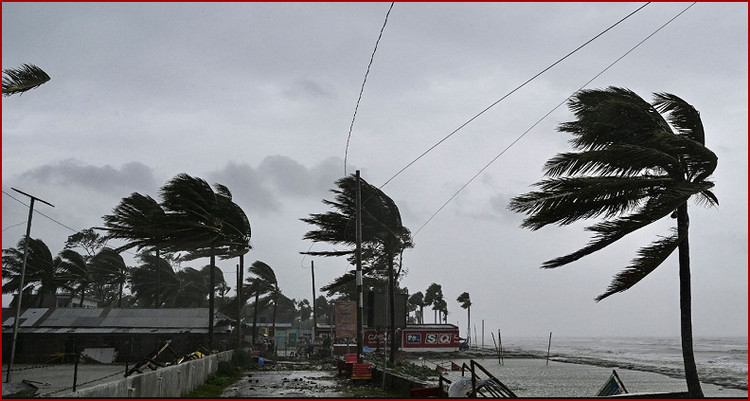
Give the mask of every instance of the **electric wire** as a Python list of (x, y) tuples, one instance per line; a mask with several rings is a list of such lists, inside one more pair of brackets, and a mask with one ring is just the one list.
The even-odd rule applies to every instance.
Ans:
[(485, 165), (451, 196), (419, 229), (415, 231), (413, 237), (417, 235), (422, 229), (472, 182), (493, 163), (503, 155), (540, 123), (550, 115), (557, 109), (564, 104), (578, 92), (583, 89), (636, 49), (696, 4), (695, 1), (669, 20), (639, 42), (622, 55), (616, 59), (592, 78), (585, 83), (576, 91), (554, 107), (532, 125)]
[(586, 46), (606, 33), (650, 4), (649, 1), (604, 30), (578, 47), (539, 72), (497, 100), (462, 124), (418, 156), (395, 174), (379, 187), (381, 189), (406, 170), (426, 155), (466, 126), (475, 120), (486, 112), (529, 83)]
[(395, 3), (392, 2), (387, 12), (382, 26), (366, 70), (354, 111), (347, 138), (344, 159), (344, 176), (346, 176), (347, 168), (348, 150), (352, 133), (353, 127), (364, 89), (377, 49), (385, 28), (387, 24), (390, 13)]

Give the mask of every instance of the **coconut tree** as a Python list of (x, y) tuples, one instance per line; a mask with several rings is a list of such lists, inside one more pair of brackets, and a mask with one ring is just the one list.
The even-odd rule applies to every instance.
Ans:
[(80, 295), (79, 306), (83, 306), (86, 289), (92, 281), (92, 273), (89, 265), (84, 257), (77, 252), (71, 249), (63, 249), (54, 260), (59, 279), (64, 282), (64, 286), (70, 291), (73, 296), (77, 291)]
[(36, 65), (30, 64), (23, 64), (18, 68), (3, 69), (2, 90), (3, 96), (10, 96), (16, 94), (21, 94), (27, 91), (35, 88), (45, 83), (50, 80), (49, 75)]
[[(216, 266), (215, 257), (233, 258), (249, 251), (250, 223), (243, 210), (233, 201), (229, 189), (220, 184), (214, 184), (215, 192), (205, 180), (182, 173), (169, 180), (160, 190), (162, 202), (158, 203), (153, 198), (136, 193), (122, 200), (112, 213), (103, 217), (108, 238), (120, 238), (128, 242), (116, 251), (134, 247), (158, 249), (167, 253), (188, 252), (184, 259), (190, 260), (202, 257), (209, 257), (211, 266)], [(214, 301), (214, 290), (209, 292), (209, 314), (208, 343), (211, 348), (213, 341)], [(208, 289), (216, 289), (215, 275), (210, 274)]]
[(470, 308), (472, 304), (469, 293), (468, 292), (464, 292), (457, 297), (457, 301), (463, 309), (467, 309), (467, 340), (470, 344), (471, 331), (470, 314)]
[(105, 247), (95, 254), (90, 263), (94, 294), (106, 304), (104, 305), (110, 305), (114, 299), (110, 290), (112, 287), (117, 288), (117, 306), (122, 308), (123, 289), (129, 278), (129, 270), (120, 254), (111, 248)]
[(561, 124), (557, 130), (574, 135), (571, 145), (578, 151), (559, 154), (545, 164), (545, 173), (549, 178), (536, 184), (539, 189), (513, 198), (509, 206), (512, 211), (528, 214), (521, 227), (537, 230), (549, 224), (565, 225), (583, 219), (603, 216), (603, 221), (586, 228), (595, 234), (591, 242), (576, 252), (545, 262), (542, 268), (553, 268), (567, 264), (606, 247), (628, 234), (662, 219), (676, 218), (676, 226), (670, 234), (639, 250), (636, 258), (616, 276), (604, 293), (595, 298), (597, 302), (630, 288), (663, 263), (672, 252), (678, 249), (682, 349), (688, 391), (691, 397), (703, 396), (693, 354), (691, 311), (690, 265), (688, 235), (688, 199), (693, 198), (703, 205), (718, 205), (718, 200), (711, 190), (715, 183), (708, 180), (717, 165), (718, 157), (705, 146), (705, 134), (698, 111), (679, 97), (666, 93), (655, 93), (653, 102), (649, 103), (628, 89), (611, 87), (603, 89), (581, 91), (570, 100), (569, 105), (577, 119)]
[(438, 323), (437, 314), (440, 309), (438, 305), (440, 301), (443, 297), (441, 284), (433, 283), (426, 289), (424, 299), (423, 299), (425, 306), (429, 305), (433, 305), (434, 315), (434, 323)]
[[(249, 220), (242, 209), (232, 201), (232, 195), (228, 188), (220, 184), (214, 184), (215, 192), (205, 180), (182, 173), (177, 175), (162, 187), (163, 206), (168, 212), (171, 227), (175, 230), (171, 234), (172, 238), (165, 242), (165, 248), (174, 251), (188, 251), (187, 260), (208, 256), (210, 260), (210, 266), (215, 267), (215, 256), (230, 258), (245, 254), (250, 248), (249, 241), (251, 233)], [(216, 274), (209, 274), (209, 347), (212, 346), (215, 303)]]
[[(410, 231), (403, 224), (399, 210), (394, 201), (383, 192), (360, 178), (359, 183), (361, 200), (361, 237), (364, 256), (366, 250), (371, 254), (370, 263), (374, 271), (378, 269), (385, 270), (388, 279), (390, 315), (391, 321), (389, 325), (391, 338), (395, 338), (395, 295), (396, 285), (395, 258), (400, 256), (404, 249), (413, 247)], [(323, 203), (335, 209), (326, 213), (312, 214), (307, 218), (301, 218), (305, 222), (318, 227), (306, 233), (303, 238), (317, 242), (325, 242), (336, 245), (345, 245), (350, 249), (339, 251), (302, 252), (306, 254), (324, 256), (349, 256), (352, 262), (356, 243), (357, 192), (358, 178), (353, 174), (336, 181), (337, 189), (330, 190), (335, 194), (334, 201), (323, 200)], [(395, 358), (395, 347), (391, 347), (391, 363)]]
[[(58, 288), (62, 287), (66, 280), (58, 276), (59, 267), (46, 244), (40, 239), (29, 238), (27, 262), (24, 283), (24, 292), (36, 289), (39, 308), (43, 305), (45, 296), (55, 294)], [(26, 236), (18, 242), (16, 248), (2, 249), (2, 256), (3, 278), (5, 282), (2, 287), (2, 293), (7, 294), (19, 291), (24, 254), (24, 250), (26, 243)]]
[(134, 296), (138, 305), (143, 306), (150, 306), (156, 308), (163, 306), (173, 306), (180, 289), (180, 280), (173, 268), (168, 261), (161, 257), (145, 253), (140, 255), (141, 264), (132, 270), (130, 277), (130, 286)]
[(423, 293), (419, 291), (409, 296), (408, 303), (415, 306), (419, 308), (419, 316), (418, 323), (422, 324), (424, 323), (423, 318), (423, 310), (426, 305)]
[(257, 335), (257, 322), (259, 299), (262, 295), (266, 295), (278, 290), (278, 282), (275, 273), (271, 267), (262, 261), (254, 261), (248, 269), (247, 271), (252, 275), (246, 279), (249, 284), (248, 290), (255, 295), (252, 341), (254, 345)]

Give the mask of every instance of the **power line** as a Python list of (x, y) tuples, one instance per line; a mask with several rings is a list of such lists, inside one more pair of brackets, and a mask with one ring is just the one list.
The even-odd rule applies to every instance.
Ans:
[(7, 230), (12, 228), (17, 227), (26, 223), (26, 221), (23, 221), (17, 224), (13, 225), (12, 225), (3, 229), (2, 232), (8, 231)]
[(630, 17), (638, 12), (651, 3), (649, 1), (592, 38), (550, 65), (518, 86), (496, 101), (472, 117), (421, 154), (396, 173), (378, 188), (382, 188), (423, 157), (456, 133), (479, 117), (493, 107), (535, 79), (583, 48)]
[(455, 193), (412, 235), (415, 236), (464, 189), (492, 164), (504, 154), (534, 128), (551, 114), (558, 108), (563, 105), (578, 92), (582, 90), (592, 82), (602, 75), (617, 63), (636, 49), (697, 3), (694, 2), (669, 20), (639, 42), (593, 77), (572, 94), (554, 107), (547, 113), (538, 120), (492, 159), (473, 176)]
[[(39, 214), (46, 218), (63, 227), (73, 232), (78, 232), (78, 230), (76, 230), (60, 222), (40, 211), (36, 210), (34, 210), (34, 212)], [(28, 207), (28, 205), (23, 202), (4, 190), (3, 189), (2, 193), (10, 197), (23, 205)]]
[(395, 3), (392, 2), (387, 12), (382, 26), (366, 70), (357, 101), (348, 133), (346, 144), (344, 160), (344, 175), (346, 176), (347, 171), (346, 170), (348, 155), (348, 150), (352, 133), (353, 127), (358, 109), (363, 93), (364, 89), (376, 51), (377, 51), (378, 45), (381, 39), (385, 28), (387, 24), (389, 15)]

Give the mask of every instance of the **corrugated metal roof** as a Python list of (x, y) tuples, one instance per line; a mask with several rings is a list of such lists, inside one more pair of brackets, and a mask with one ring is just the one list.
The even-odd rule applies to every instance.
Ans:
[[(137, 329), (156, 329), (160, 330), (173, 329), (177, 332), (187, 330), (191, 332), (199, 332), (195, 330), (205, 330), (208, 323), (208, 308), (143, 309), (93, 308), (29, 308), (21, 313), (20, 328), (32, 328), (46, 329), (59, 328), (65, 330), (73, 328), (77, 330), (85, 328), (92, 329), (124, 329), (128, 330)], [(4, 309), (3, 317), (10, 316), (2, 321), (6, 333), (9, 327), (12, 329), (15, 314), (9, 309)], [(222, 315), (218, 314), (217, 322)]]

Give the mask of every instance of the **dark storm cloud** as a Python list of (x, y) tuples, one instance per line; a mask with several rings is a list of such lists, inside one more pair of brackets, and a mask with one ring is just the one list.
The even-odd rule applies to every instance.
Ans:
[(246, 163), (229, 162), (221, 171), (209, 173), (208, 177), (214, 182), (226, 185), (232, 193), (235, 201), (249, 210), (258, 211), (280, 211), (285, 202), (297, 199), (321, 199), (327, 195), (329, 189), (335, 187), (335, 182), (339, 177), (343, 162), (338, 158), (333, 157), (322, 161), (311, 168), (305, 166), (289, 157), (280, 155), (265, 157), (256, 168)]
[(140, 162), (132, 162), (122, 165), (119, 169), (109, 165), (99, 166), (87, 165), (75, 159), (68, 159), (53, 164), (49, 164), (37, 167), (20, 174), (20, 179), (33, 181), (39, 184), (49, 184), (57, 186), (66, 186), (73, 185), (87, 188), (102, 192), (115, 193), (128, 193), (134, 191), (139, 192), (145, 189), (149, 190), (158, 187), (152, 169)]

